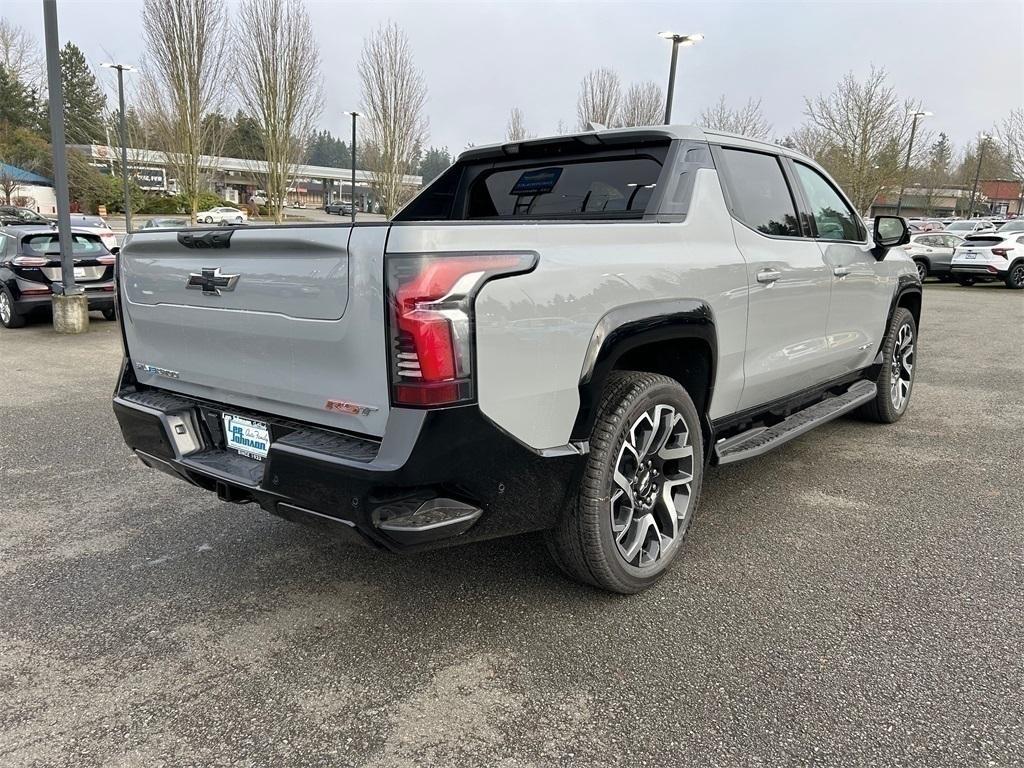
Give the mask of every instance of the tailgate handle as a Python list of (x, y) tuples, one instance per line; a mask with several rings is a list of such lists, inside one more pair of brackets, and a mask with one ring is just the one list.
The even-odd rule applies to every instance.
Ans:
[(229, 248), (231, 236), (235, 230), (231, 229), (218, 229), (205, 231), (190, 230), (178, 232), (177, 239), (180, 244), (188, 248), (205, 249)]

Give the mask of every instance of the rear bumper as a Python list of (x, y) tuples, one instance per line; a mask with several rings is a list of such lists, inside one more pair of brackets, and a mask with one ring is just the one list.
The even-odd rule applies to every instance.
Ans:
[[(273, 514), (393, 551), (414, 551), (553, 527), (571, 497), (582, 468), (583, 456), (542, 457), (518, 443), (485, 419), (475, 405), (432, 411), (392, 409), (384, 439), (377, 441), (170, 393), (136, 386), (130, 368), (125, 367), (112, 405), (125, 441), (145, 464), (213, 492), (227, 502), (254, 502)], [(224, 411), (267, 421), (272, 439), (268, 457), (261, 462), (225, 449), (219, 415)], [(415, 528), (394, 524), (414, 510), (422, 510)]]
[[(21, 294), (14, 300), (14, 310), (20, 314), (27, 314), (39, 310), (49, 309), (52, 305), (52, 294), (25, 295)], [(114, 308), (115, 299), (113, 290), (108, 290), (100, 288), (85, 288), (85, 294), (88, 299), (88, 306), (90, 310), (102, 310)]]
[(976, 263), (952, 263), (951, 270), (953, 274), (967, 275), (975, 277), (984, 277), (1004, 279), (1006, 277), (1009, 267), (1009, 262), (1005, 262), (1001, 264), (996, 264), (985, 262), (980, 262)]

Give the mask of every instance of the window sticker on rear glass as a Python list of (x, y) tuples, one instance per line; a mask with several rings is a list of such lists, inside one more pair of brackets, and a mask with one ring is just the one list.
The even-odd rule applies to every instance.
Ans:
[(518, 179), (512, 189), (510, 195), (533, 195), (550, 193), (554, 188), (560, 177), (563, 169), (559, 167), (525, 171)]

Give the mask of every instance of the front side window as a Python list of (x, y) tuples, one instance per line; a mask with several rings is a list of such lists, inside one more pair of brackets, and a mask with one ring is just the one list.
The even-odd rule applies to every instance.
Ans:
[(794, 201), (776, 156), (757, 152), (728, 148), (723, 148), (729, 185), (729, 191), (737, 217), (745, 224), (765, 235), (801, 237)]
[(859, 241), (863, 239), (856, 221), (856, 216), (847, 204), (829, 182), (817, 171), (800, 163), (795, 163), (797, 174), (807, 196), (820, 239)]

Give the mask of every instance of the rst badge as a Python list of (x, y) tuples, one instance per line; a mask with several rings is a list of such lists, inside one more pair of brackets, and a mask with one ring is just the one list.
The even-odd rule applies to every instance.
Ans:
[(362, 405), (346, 401), (333, 399), (328, 399), (325, 404), (325, 409), (329, 411), (344, 413), (357, 416), (366, 416), (380, 409), (376, 408), (378, 407)]
[(135, 364), (137, 370), (154, 375), (161, 376), (167, 378), (176, 379), (180, 378), (179, 372), (140, 362)]

